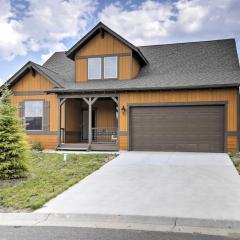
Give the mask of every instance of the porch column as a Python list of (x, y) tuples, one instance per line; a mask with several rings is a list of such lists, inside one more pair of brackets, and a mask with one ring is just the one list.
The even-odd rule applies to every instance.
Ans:
[(97, 99), (98, 99), (97, 97), (93, 98), (92, 97), (86, 98), (84, 96), (83, 100), (88, 104), (89, 117), (88, 122), (89, 122), (88, 127), (88, 141), (89, 149), (90, 149), (92, 142), (92, 106)]
[(62, 105), (65, 103), (66, 99), (59, 98), (59, 104), (58, 108), (59, 116), (58, 128), (59, 134), (59, 138), (58, 142), (59, 140), (59, 146), (62, 142), (61, 128), (62, 120)]

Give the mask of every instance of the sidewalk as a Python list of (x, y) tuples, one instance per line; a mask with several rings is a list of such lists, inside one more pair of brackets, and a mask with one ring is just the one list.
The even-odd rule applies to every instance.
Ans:
[(67, 227), (96, 228), (121, 229), (141, 230), (148, 231), (175, 232), (192, 233), (196, 233), (213, 235), (237, 237), (240, 238), (240, 221), (224, 220), (195, 219), (168, 217), (131, 216), (109, 215), (102, 215), (64, 214), (50, 214), (28, 213), (0, 213), (0, 226), (44, 226)]

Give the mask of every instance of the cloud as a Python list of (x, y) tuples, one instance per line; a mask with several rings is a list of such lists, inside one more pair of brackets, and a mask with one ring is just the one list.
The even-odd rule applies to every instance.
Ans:
[(96, 8), (97, 2), (89, 0), (50, 0), (29, 0), (27, 9), (25, 9), (26, 13), (19, 18), (16, 8), (11, 7), (10, 0), (0, 0), (0, 4), (1, 8), (0, 13), (0, 27), (1, 31), (0, 40), (0, 59), (11, 60), (18, 55), (25, 55), (30, 51), (48, 51), (41, 57), (43, 58), (53, 50), (51, 49), (65, 49), (64, 40), (68, 38), (75, 37), (80, 31), (84, 29)]
[(105, 7), (99, 14), (100, 20), (116, 31), (134, 44), (138, 45), (157, 44), (173, 42), (192, 41), (223, 38), (236, 37), (238, 38), (240, 34), (240, 0), (218, 0), (216, 5), (216, 1), (208, 0), (179, 0), (177, 1), (164, 1), (166, 2), (148, 1), (142, 2), (140, 5), (134, 8), (125, 8), (122, 6), (113, 3)]

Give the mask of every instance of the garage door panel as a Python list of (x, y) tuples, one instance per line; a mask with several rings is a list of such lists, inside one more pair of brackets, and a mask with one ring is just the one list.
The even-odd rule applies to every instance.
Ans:
[(216, 152), (224, 152), (224, 106), (176, 106), (174, 107), (133, 107), (130, 112), (131, 144), (131, 149), (135, 150), (185, 151)]

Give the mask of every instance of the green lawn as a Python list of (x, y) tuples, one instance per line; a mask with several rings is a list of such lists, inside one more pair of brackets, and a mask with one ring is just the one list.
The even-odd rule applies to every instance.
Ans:
[(116, 156), (112, 155), (104, 154), (69, 154), (66, 164), (63, 160), (63, 154), (38, 153), (34, 153), (30, 162), (31, 171), (28, 178), (19, 180), (0, 181), (0, 210), (6, 211), (27, 210), (33, 210), (41, 207), (48, 201), (79, 181), (98, 169)]
[(229, 155), (233, 162), (235, 166), (239, 173), (240, 175), (240, 153), (230, 153)]

